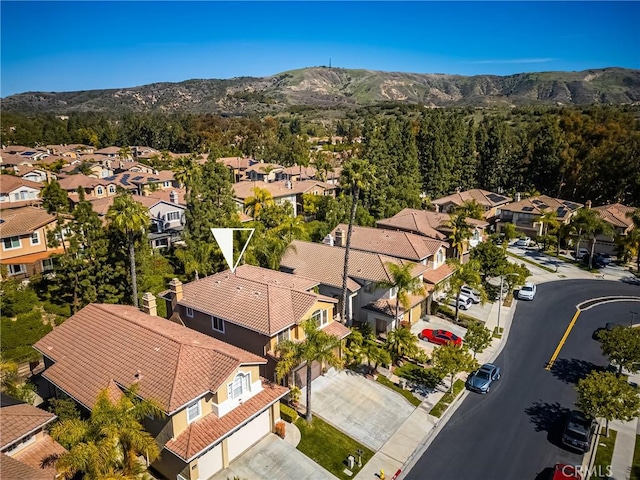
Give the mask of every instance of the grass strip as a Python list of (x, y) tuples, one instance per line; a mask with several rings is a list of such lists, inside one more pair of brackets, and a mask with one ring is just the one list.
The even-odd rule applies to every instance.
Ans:
[(556, 273), (556, 270), (540, 264), (527, 258), (507, 251), (507, 254), (524, 262), (528, 263), (546, 271), (552, 273)]
[(454, 383), (453, 390), (446, 393), (431, 410), (429, 413), (435, 417), (440, 418), (447, 408), (464, 388), (464, 383), (461, 379), (457, 379)]
[(609, 437), (604, 437), (604, 428), (602, 428), (601, 435), (598, 439), (595, 461), (594, 461), (591, 479), (602, 479), (607, 478), (608, 466), (610, 466), (617, 433), (615, 430), (609, 430)]
[[(315, 415), (310, 425), (301, 416), (295, 423), (301, 434), (301, 440), (297, 447), (300, 451), (338, 478), (346, 480), (352, 478), (362, 469), (358, 465), (358, 449), (364, 451), (361, 458), (363, 467), (372, 457), (374, 452)], [(352, 455), (356, 458), (352, 477), (343, 472), (347, 467), (346, 460), (348, 455)]]
[(401, 388), (388, 379), (382, 375), (378, 375), (377, 382), (395, 391), (400, 394), (409, 401), (412, 405), (416, 406), (416, 407), (420, 405), (421, 401), (417, 398), (409, 391)]
[(634, 453), (630, 476), (630, 480), (640, 480), (640, 435), (637, 435), (636, 438)]

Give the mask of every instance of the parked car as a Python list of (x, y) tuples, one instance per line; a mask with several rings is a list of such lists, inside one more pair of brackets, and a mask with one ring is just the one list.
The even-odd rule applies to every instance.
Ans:
[[(604, 259), (597, 255), (594, 255), (592, 263), (592, 266), (596, 268), (605, 268), (607, 265), (604, 260)], [(590, 255), (588, 254), (587, 254), (582, 257), (582, 261), (587, 265), (589, 264)]]
[(472, 300), (473, 303), (476, 304), (480, 303), (481, 299), (480, 294), (477, 290), (473, 289), (467, 285), (464, 285), (461, 289), (461, 294), (467, 297)]
[(588, 250), (585, 248), (580, 248), (575, 255), (576, 257), (576, 259), (583, 259), (583, 257), (590, 254)]
[(448, 343), (452, 343), (458, 346), (462, 345), (462, 338), (456, 335), (449, 331), (441, 329), (424, 329), (419, 336), (422, 339), (435, 344), (439, 345), (443, 345)]
[(574, 409), (570, 413), (567, 420), (562, 437), (562, 443), (571, 448), (584, 452), (588, 452), (591, 446), (591, 442), (596, 426), (595, 420), (588, 417), (583, 413)]
[(519, 247), (528, 247), (530, 246), (532, 242), (530, 237), (523, 237), (525, 238), (520, 238), (520, 239), (516, 241), (515, 245)]
[(500, 372), (500, 368), (492, 364), (483, 364), (480, 368), (469, 375), (466, 381), (466, 389), (482, 394), (488, 393), (493, 382), (499, 380), (501, 375)]
[(459, 310), (467, 310), (473, 303), (472, 299), (466, 296), (461, 294), (459, 297), (451, 297), (448, 302), (449, 306), (455, 307), (457, 302)]
[(554, 466), (551, 478), (550, 480), (582, 480), (582, 477), (578, 471), (575, 466), (558, 463)]
[(534, 299), (537, 289), (533, 283), (528, 282), (519, 289), (518, 294), (518, 299), (528, 300), (531, 301)]
[(612, 260), (611, 256), (607, 253), (600, 253), (596, 254), (596, 257), (600, 258), (605, 265), (609, 265), (610, 264)]

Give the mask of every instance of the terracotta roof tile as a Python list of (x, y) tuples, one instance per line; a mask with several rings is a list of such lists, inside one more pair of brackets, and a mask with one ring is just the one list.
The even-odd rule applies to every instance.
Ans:
[(562, 221), (567, 219), (571, 214), (583, 206), (579, 203), (555, 198), (544, 195), (540, 195), (521, 200), (501, 207), (502, 211), (519, 212), (535, 215), (540, 215), (550, 211), (558, 211), (558, 220)]
[[(382, 254), (418, 262), (422, 261), (436, 254), (440, 247), (447, 246), (442, 241), (400, 230), (391, 230), (358, 226), (354, 225), (352, 230), (351, 243), (351, 248), (359, 250)], [(335, 238), (336, 230), (341, 229), (345, 238), (348, 227), (346, 224), (339, 224), (330, 234)]]
[(18, 188), (23, 187), (27, 187), (35, 189), (39, 191), (43, 188), (43, 184), (25, 179), (18, 176), (10, 175), (0, 175), (0, 193), (7, 194)]
[(28, 434), (44, 426), (54, 420), (57, 417), (51, 413), (38, 408), (32, 405), (20, 402), (1, 393), (0, 422), (0, 430), (1, 434), (0, 449), (4, 448)]
[(341, 323), (334, 321), (331, 322), (324, 328), (321, 330), (329, 335), (337, 337), (343, 339), (351, 333), (350, 329)]
[(226, 271), (183, 285), (183, 297), (179, 304), (207, 314), (216, 316), (230, 322), (269, 336), (299, 322), (305, 314), (318, 300), (318, 294), (306, 291), (315, 286), (320, 282), (308, 278), (248, 265), (242, 265), (233, 272)]
[(52, 480), (54, 477), (49, 471), (36, 469), (3, 453), (0, 453), (0, 477), (4, 480)]
[(290, 391), (286, 388), (262, 379), (263, 390), (219, 419), (213, 412), (203, 418), (189, 425), (178, 437), (167, 442), (165, 448), (188, 462), (208, 447), (220, 441), (250, 419), (261, 413), (285, 395)]
[(22, 208), (0, 211), (0, 238), (5, 238), (13, 236), (28, 235), (32, 233), (39, 228), (55, 221), (55, 216), (48, 214), (44, 209), (28, 206)]
[(241, 364), (267, 363), (263, 358), (226, 343), (159, 317), (149, 316), (130, 306), (98, 304), (91, 304), (70, 318), (35, 344), (35, 348), (56, 362), (42, 374), (61, 389), (89, 408), (93, 405), (99, 392), (113, 383), (125, 388), (135, 382), (139, 383), (139, 393), (142, 397), (157, 400), (166, 412), (172, 412), (208, 391), (215, 391), (230, 374)]
[(46, 468), (42, 468), (43, 461), (49, 457), (55, 455), (61, 455), (66, 452), (65, 448), (48, 435), (46, 435), (34, 444), (18, 452), (14, 457), (17, 460), (36, 469), (48, 474), (50, 478), (54, 478), (57, 472), (54, 465), (47, 466)]
[(423, 275), (423, 279), (428, 282), (435, 285), (452, 275), (454, 271), (448, 264), (444, 264), (436, 269), (427, 271)]
[(442, 205), (450, 202), (459, 206), (468, 201), (474, 200), (483, 207), (490, 208), (510, 202), (512, 198), (481, 189), (471, 189), (466, 191), (456, 192), (452, 194), (432, 201), (433, 204)]
[(592, 208), (597, 211), (602, 219), (616, 227), (627, 229), (633, 225), (631, 218), (626, 216), (635, 210), (633, 207), (629, 207), (618, 203), (615, 204), (607, 205)]

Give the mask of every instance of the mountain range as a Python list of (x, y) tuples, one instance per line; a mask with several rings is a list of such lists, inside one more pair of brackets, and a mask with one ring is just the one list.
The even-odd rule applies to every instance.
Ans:
[(467, 76), (443, 74), (422, 74), (322, 67), (311, 67), (281, 73), (266, 77), (240, 77), (229, 79), (197, 79), (174, 83), (156, 83), (128, 88), (63, 92), (27, 92), (2, 98), (2, 110), (25, 113), (46, 112), (60, 114), (75, 112), (181, 112), (226, 114), (275, 113), (296, 106), (328, 108), (354, 108), (388, 102), (404, 102), (431, 107), (550, 104), (555, 105), (625, 104), (640, 103), (640, 70), (618, 68), (614, 67), (573, 72), (553, 72), (523, 73), (506, 76), (486, 75)]

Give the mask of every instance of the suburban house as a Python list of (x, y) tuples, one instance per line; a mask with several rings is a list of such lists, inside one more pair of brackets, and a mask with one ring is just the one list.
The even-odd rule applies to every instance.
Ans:
[(101, 198), (109, 196), (113, 196), (117, 194), (117, 184), (106, 179), (100, 179), (91, 177), (81, 174), (60, 177), (58, 181), (62, 189), (66, 191), (71, 201), (77, 202), (79, 200), (78, 189), (82, 189), (87, 200), (95, 198)]
[(55, 228), (56, 224), (56, 217), (49, 214), (43, 209), (28, 206), (20, 208), (0, 211), (0, 241), (2, 242), (0, 264), (6, 265), (9, 277), (26, 278), (35, 274), (53, 270), (53, 261), (50, 257), (54, 254), (62, 252), (62, 248), (50, 248), (47, 243), (47, 232)]
[(288, 202), (292, 205), (294, 217), (303, 211), (303, 194), (335, 196), (336, 186), (328, 183), (314, 180), (294, 181), (287, 180), (264, 183), (245, 181), (236, 183), (232, 185), (234, 192), (234, 198), (239, 210), (244, 212), (246, 208), (246, 203), (247, 198), (254, 197), (255, 193), (254, 188), (259, 188), (268, 191), (276, 204), (280, 205)]
[(104, 179), (127, 190), (133, 191), (139, 195), (146, 195), (152, 191), (172, 189), (178, 187), (177, 183), (174, 179), (174, 171), (165, 170), (161, 171), (154, 171), (154, 173), (130, 172), (123, 172)]
[(69, 144), (67, 145), (49, 145), (45, 146), (45, 148), (49, 154), (54, 155), (66, 156), (71, 158), (75, 158), (82, 154), (93, 154), (95, 150), (95, 147), (87, 145), (81, 144)]
[[(147, 208), (151, 222), (150, 228), (148, 236), (152, 248), (167, 248), (176, 242), (181, 240), (181, 234), (184, 228), (186, 206), (179, 204), (178, 192), (173, 191), (169, 193), (170, 201), (162, 200), (148, 196), (132, 195), (133, 199)], [(105, 218), (110, 207), (113, 203), (115, 198), (113, 196), (90, 201), (94, 210), (100, 217)]]
[[(605, 222), (609, 223), (615, 230), (616, 236), (620, 237), (624, 237), (628, 235), (634, 227), (632, 219), (628, 216), (636, 209), (617, 203), (593, 208)], [(615, 241), (615, 237), (608, 237), (600, 235), (596, 239), (595, 252), (602, 253), (615, 254), (617, 250), (617, 245)]]
[(96, 149), (93, 153), (101, 155), (105, 155), (111, 158), (120, 158), (120, 152), (121, 148), (116, 146), (109, 146), (111, 147), (107, 147), (97, 150)]
[(16, 208), (22, 206), (40, 204), (40, 192), (43, 187), (41, 183), (28, 180), (12, 175), (0, 175), (0, 208)]
[(51, 172), (43, 168), (21, 166), (18, 167), (17, 176), (27, 180), (39, 183), (43, 183), (57, 178), (57, 176)]
[(233, 176), (234, 182), (239, 182), (245, 179), (246, 175), (245, 173), (248, 168), (258, 162), (248, 157), (223, 157), (218, 159), (218, 161), (223, 163), (225, 166), (231, 170)]
[(466, 202), (470, 202), (474, 201), (480, 205), (484, 210), (484, 219), (491, 222), (496, 216), (498, 208), (512, 201), (512, 198), (507, 196), (480, 189), (471, 189), (464, 191), (458, 191), (452, 194), (432, 201), (432, 203), (436, 208), (436, 212), (451, 213), (457, 208), (461, 206)]
[[(376, 222), (377, 227), (385, 229), (401, 230), (443, 241), (447, 241), (452, 231), (447, 225), (451, 218), (448, 213), (440, 213), (431, 211), (405, 208), (392, 217), (380, 220)], [(469, 254), (470, 249), (476, 246), (486, 238), (486, 230), (489, 224), (485, 221), (471, 218), (467, 218), (465, 222), (471, 226), (472, 235), (465, 243), (463, 251), (463, 257)], [(447, 256), (453, 256), (452, 247), (450, 247)]]
[(0, 441), (0, 478), (10, 480), (26, 479), (31, 480), (53, 480), (59, 477), (54, 466), (42, 467), (42, 461), (53, 455), (59, 455), (65, 453), (65, 449), (47, 434), (46, 429), (57, 417), (52, 413), (48, 412), (4, 394), (0, 392), (0, 429), (2, 433)]
[(285, 169), (281, 165), (269, 163), (254, 163), (245, 170), (245, 174), (248, 180), (251, 181), (272, 182), (276, 180), (276, 175), (280, 174)]
[[(183, 285), (176, 279), (172, 280), (169, 291), (161, 293), (167, 304), (167, 315), (188, 327), (259, 355), (267, 358), (267, 363), (261, 367), (261, 376), (275, 380), (276, 344), (284, 340), (304, 340), (304, 332), (301, 324), (308, 319), (313, 319), (318, 327), (330, 334), (342, 339), (349, 335), (350, 330), (334, 320), (336, 299), (319, 294), (313, 290), (320, 284), (317, 280), (249, 265), (241, 265), (234, 272), (224, 271)], [(306, 368), (303, 366), (293, 374), (297, 385), (304, 385)], [(313, 365), (313, 379), (321, 373), (323, 365)], [(342, 356), (342, 346), (336, 353)]]
[[(413, 275), (423, 281), (423, 272), (430, 271), (432, 267), (380, 254), (352, 249), (350, 252), (347, 285), (347, 325), (369, 323), (375, 332), (383, 335), (396, 327), (398, 320), (411, 323), (415, 323), (426, 313), (429, 285), (425, 285), (425, 295), (410, 296), (411, 307), (408, 312), (400, 305), (399, 320), (395, 319), (397, 298), (395, 289), (384, 287), (380, 283), (393, 281), (388, 264), (404, 265), (409, 264), (413, 265)], [(296, 275), (311, 276), (320, 282), (319, 289), (320, 294), (341, 300), (342, 292), (342, 274), (344, 266), (344, 249), (336, 246), (293, 240), (292, 246), (281, 259), (281, 270)]]
[(299, 166), (295, 165), (283, 169), (283, 170), (276, 175), (276, 180), (289, 180), (293, 181), (310, 180), (316, 179), (317, 171), (313, 166)]
[(41, 376), (48, 382), (50, 396), (68, 395), (87, 411), (92, 409), (100, 392), (106, 389), (110, 399), (116, 401), (132, 384), (137, 384), (139, 398), (157, 401), (165, 417), (147, 417), (144, 428), (155, 438), (161, 449), (161, 457), (150, 466), (165, 478), (183, 480), (208, 479), (272, 431), (279, 418), (279, 401), (289, 390), (260, 378), (259, 369), (266, 361), (259, 356), (157, 316), (155, 296), (148, 293), (143, 297), (145, 313), (131, 306), (99, 304), (88, 305), (40, 340), (34, 346), (44, 357), (45, 369)]
[(516, 202), (500, 207), (498, 211), (499, 220), (497, 224), (499, 232), (503, 224), (508, 223), (513, 223), (517, 230), (530, 237), (534, 238), (543, 234), (544, 223), (540, 222), (540, 217), (546, 213), (555, 211), (557, 215), (557, 220), (562, 224), (568, 224), (572, 218), (583, 205), (575, 202), (553, 198), (545, 195), (535, 196), (521, 200), (519, 194), (516, 194)]

